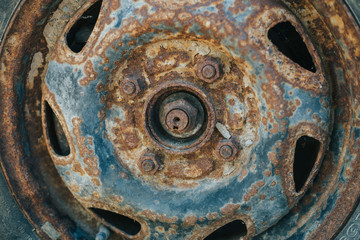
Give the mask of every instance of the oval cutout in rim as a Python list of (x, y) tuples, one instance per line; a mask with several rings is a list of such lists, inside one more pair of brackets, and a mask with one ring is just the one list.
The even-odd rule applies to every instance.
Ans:
[(102, 0), (96, 2), (90, 7), (89, 7), (70, 29), (66, 36), (66, 43), (67, 45), (73, 52), (78, 53), (83, 49), (87, 42), (93, 30), (98, 18), (102, 4)]
[(125, 234), (129, 236), (134, 236), (140, 232), (141, 230), (141, 224), (135, 220), (126, 216), (110, 211), (105, 210), (97, 208), (89, 208), (90, 212), (91, 211), (97, 216), (102, 219), (107, 223), (112, 226), (118, 229)]
[(296, 145), (294, 157), (293, 174), (296, 192), (300, 192), (303, 187), (307, 181), (309, 177), (315, 163), (317, 161), (321, 145), (319, 141), (311, 137), (307, 136), (302, 136), (297, 140)]
[(287, 21), (288, 22), (282, 22), (277, 24), (273, 27), (269, 29), (268, 34), (269, 39), (278, 49), (281, 52), (287, 57), (305, 69), (314, 73), (316, 72), (316, 68), (313, 61), (312, 57), (307, 47), (302, 38), (295, 28), (291, 23)]
[(56, 154), (60, 156), (68, 156), (70, 153), (70, 149), (68, 141), (59, 120), (50, 106), (46, 100), (44, 103), (44, 109), (46, 128), (47, 137), (48, 137), (50, 144), (51, 147)]
[(247, 235), (247, 228), (245, 223), (241, 220), (235, 220), (231, 222), (230, 222), (219, 228), (212, 233), (203, 240), (237, 240)]

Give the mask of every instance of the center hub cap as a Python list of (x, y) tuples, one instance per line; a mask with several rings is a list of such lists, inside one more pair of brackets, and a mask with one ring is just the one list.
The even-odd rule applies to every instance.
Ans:
[(180, 81), (169, 82), (159, 87), (151, 97), (149, 102), (146, 103), (146, 112), (145, 123), (147, 131), (153, 141), (167, 151), (171, 153), (185, 153), (195, 151), (205, 144), (210, 137), (215, 127), (215, 112), (210, 100), (205, 93), (193, 84)]

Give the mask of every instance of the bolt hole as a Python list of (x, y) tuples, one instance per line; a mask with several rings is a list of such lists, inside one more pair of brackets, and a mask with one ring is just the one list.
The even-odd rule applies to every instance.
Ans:
[(70, 148), (65, 134), (59, 120), (48, 103), (49, 102), (45, 102), (44, 105), (45, 109), (44, 110), (45, 114), (46, 128), (47, 135), (49, 139), (50, 145), (54, 152), (58, 155), (62, 156), (66, 156), (70, 154)]
[(81, 51), (86, 44), (90, 36), (97, 21), (100, 11), (102, 3), (102, 0), (95, 2), (88, 10), (87, 9), (84, 13), (71, 28), (66, 37), (66, 41), (68, 46), (73, 52), (77, 53)]
[(318, 157), (319, 152), (321, 144), (319, 141), (311, 137), (306, 136), (302, 136), (297, 140), (294, 158), (294, 163), (293, 167), (295, 187), (296, 192), (298, 192), (302, 189), (306, 182), (309, 176)]
[(289, 22), (281, 22), (271, 28), (268, 32), (268, 37), (273, 44), (287, 57), (291, 59), (293, 62), (297, 63), (302, 67), (312, 72), (316, 73), (316, 68), (313, 61), (312, 56), (311, 56), (307, 47), (302, 38), (293, 25)]
[(88, 209), (90, 210), (97, 216), (110, 225), (118, 229), (125, 234), (131, 236), (133, 236), (140, 232), (141, 228), (141, 224), (135, 220), (126, 216), (120, 214), (105, 210), (96, 208), (92, 208)]
[(247, 228), (245, 223), (241, 220), (235, 220), (221, 227), (212, 233), (203, 240), (237, 240), (247, 235)]

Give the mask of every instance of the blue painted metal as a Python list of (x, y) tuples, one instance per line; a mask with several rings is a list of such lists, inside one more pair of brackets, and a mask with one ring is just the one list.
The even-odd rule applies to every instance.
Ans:
[[(331, 119), (330, 98), (327, 90), (312, 89), (298, 83), (294, 80), (286, 80), (289, 71), (279, 72), (270, 60), (278, 55), (275, 48), (267, 46), (266, 40), (259, 38), (266, 35), (250, 34), (252, 20), (259, 14), (267, 3), (253, 3), (240, 13), (234, 14), (231, 9), (236, 4), (231, 1), (224, 1), (221, 5), (189, 7), (184, 8), (192, 17), (187, 21), (182, 21), (169, 15), (161, 14), (164, 20), (150, 25), (152, 30), (137, 34), (122, 32), (125, 22), (138, 20), (139, 26), (148, 26), (147, 20), (155, 17), (160, 9), (143, 1), (134, 2), (123, 0), (119, 9), (111, 9), (110, 1), (104, 1), (103, 12), (111, 10), (109, 18), (100, 15), (100, 18), (111, 20), (96, 28), (102, 30), (95, 41), (85, 47), (84, 54), (91, 49), (101, 49), (101, 54), (85, 56), (85, 60), (78, 64), (62, 59), (55, 54), (49, 64), (45, 80), (47, 95), (55, 95), (54, 102), (48, 101), (57, 114), (63, 116), (65, 129), (70, 133), (70, 143), (73, 147), (71, 155), (85, 170), (86, 166), (85, 157), (95, 157), (98, 161), (100, 186), (92, 183), (93, 176), (73, 172), (75, 160), (71, 165), (56, 164), (57, 169), (70, 190), (75, 184), (79, 191), (72, 191), (76, 198), (86, 206), (102, 206), (108, 209), (112, 208), (121, 213), (133, 217), (143, 224), (149, 226), (149, 239), (166, 239), (174, 225), (178, 227), (171, 239), (184, 239), (191, 236), (201, 236), (211, 233), (203, 229), (216, 222), (223, 223), (239, 217), (247, 224), (252, 234), (259, 234), (283, 218), (282, 222), (258, 238), (263, 239), (278, 235), (278, 226), (282, 226), (282, 233), (287, 236), (286, 229), (291, 229), (301, 214), (305, 214), (307, 209), (302, 208), (300, 213), (288, 213), (303, 193), (294, 197), (286, 194), (293, 186), (291, 175), (288, 179), (281, 165), (287, 162), (286, 158), (293, 158), (293, 147), (284, 152), (283, 148), (295, 134), (291, 131), (303, 125), (312, 126), (312, 135), (318, 135), (325, 148), (328, 142), (327, 135), (330, 130)], [(227, 23), (232, 23), (234, 32), (227, 32), (225, 37), (216, 41), (231, 53), (232, 58), (246, 66), (247, 76), (252, 76), (250, 88), (254, 90), (261, 119), (266, 118), (271, 114), (275, 122), (263, 124), (260, 120), (257, 132), (258, 136), (252, 146), (249, 160), (242, 170), (247, 173), (240, 178), (241, 171), (230, 177), (217, 179), (207, 177), (194, 181), (198, 186), (190, 188), (155, 186), (135, 175), (121, 164), (115, 153), (117, 148), (107, 137), (106, 120), (113, 121), (115, 117), (122, 118), (125, 110), (120, 106), (114, 105), (107, 109), (102, 97), (107, 97), (108, 91), (98, 90), (100, 84), (107, 85), (111, 76), (111, 70), (116, 68), (116, 63), (130, 57), (130, 52), (143, 45), (178, 35), (185, 29), (189, 29), (184, 36), (196, 36), (203, 41), (208, 41), (210, 46), (211, 39), (217, 37), (219, 32), (226, 32)], [(217, 20), (213, 14), (223, 16), (225, 24), (221, 27), (215, 29), (202, 27), (195, 19), (206, 15), (210, 20)], [(268, 103), (274, 93), (279, 98), (274, 104), (288, 104), (288, 111), (291, 105), (296, 106), (294, 111), (283, 118), (279, 116), (278, 108)], [(82, 86), (79, 81), (86, 77), (85, 61), (91, 62), (97, 75), (87, 86)], [(77, 126), (74, 125), (74, 119), (81, 121), (80, 134), (85, 140), (84, 145), (94, 154), (83, 155), (78, 145), (79, 135), (75, 134)], [(337, 143), (333, 143), (335, 152), (342, 145), (343, 133), (343, 125), (335, 125), (334, 129)], [(175, 220), (168, 222), (154, 221), (143, 214), (146, 210)], [(290, 12), (280, 5), (271, 3), (270, 7), (284, 12), (284, 18), (294, 22), (301, 28)], [(221, 212), (227, 205), (239, 205), (230, 217)], [(329, 205), (314, 222), (321, 220), (331, 209), (335, 203), (329, 197)], [(188, 216), (196, 216), (196, 226), (184, 226)], [(269, 160), (269, 153), (274, 153), (280, 161), (280, 166)], [(308, 230), (304, 228), (297, 231), (295, 238), (302, 239)], [(148, 18), (136, 12), (143, 7), (147, 7)], [(103, 42), (108, 42), (109, 35), (115, 40), (105, 49)], [(255, 186), (256, 192), (247, 200), (246, 194)], [(233, 108), (244, 109), (243, 103), (236, 102)], [(205, 217), (211, 213), (217, 213), (217, 217), (210, 220)], [(122, 201), (117, 202), (108, 200), (115, 196), (121, 197)], [(104, 119), (99, 117), (99, 113), (106, 108), (106, 115)], [(287, 130), (270, 131), (280, 126), (284, 126)], [(250, 47), (242, 46), (241, 40), (248, 43)], [(164, 232), (156, 231), (159, 226), (164, 227)], [(266, 170), (271, 172), (270, 176), (263, 175)], [(294, 67), (293, 72), (299, 71), (300, 67)], [(321, 66), (316, 62), (319, 72), (321, 73)], [(327, 88), (325, 80), (320, 86)], [(128, 176), (123, 179), (118, 172)], [(59, 40), (59, 45), (65, 45), (64, 41)], [(240, 140), (243, 136), (234, 136)], [(312, 203), (316, 203), (316, 195)], [(229, 109), (230, 113), (237, 111)], [(94, 197), (94, 191), (99, 195)], [(263, 200), (259, 195), (265, 195)], [(285, 67), (290, 64), (284, 62)], [(264, 184), (257, 185), (258, 181)]]

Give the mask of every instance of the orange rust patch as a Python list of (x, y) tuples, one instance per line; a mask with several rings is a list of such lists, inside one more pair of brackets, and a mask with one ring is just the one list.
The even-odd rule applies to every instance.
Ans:
[(93, 190), (92, 195), (93, 197), (97, 199), (100, 199), (101, 197), (102, 196), (98, 193), (100, 192), (94, 191)]
[(214, 212), (215, 213), (208, 213), (206, 216), (207, 219), (209, 220), (213, 220), (217, 218), (218, 217), (218, 213)]
[(96, 79), (98, 74), (96, 73), (98, 72), (94, 71), (93, 65), (91, 61), (92, 60), (87, 60), (84, 67), (84, 71), (87, 76), (80, 80), (79, 79), (79, 84), (84, 87), (86, 86), (92, 81)]
[(73, 165), (72, 167), (72, 171), (75, 172), (79, 173), (82, 177), (85, 173), (80, 163), (76, 161)]
[(201, 159), (195, 161), (189, 160), (168, 166), (167, 171), (166, 169), (165, 175), (169, 177), (175, 177), (185, 179), (191, 179), (201, 177), (208, 174), (209, 173), (213, 170), (213, 163), (211, 160), (207, 159)]
[(178, 220), (178, 218), (174, 216), (175, 217), (166, 217), (166, 215), (165, 214), (159, 215), (157, 213), (150, 210), (145, 210), (140, 213), (140, 214), (144, 216), (153, 221), (155, 221), (157, 220), (161, 222), (172, 224), (177, 222)]
[(98, 168), (98, 158), (96, 156), (92, 156), (90, 157), (85, 157), (84, 159), (84, 163), (89, 166), (84, 168), (86, 169), (85, 170), (89, 176), (99, 176), (100, 174), (100, 172)]
[(265, 182), (263, 181), (259, 181), (255, 184), (259, 187), (261, 187), (265, 185)]
[(188, 215), (190, 216), (185, 217), (183, 221), (183, 226), (186, 227), (194, 226), (195, 225), (197, 221), (197, 217), (193, 215)]
[(140, 141), (138, 136), (136, 132), (137, 131), (128, 131), (130, 132), (125, 132), (123, 135), (125, 142), (128, 148), (131, 149), (137, 148), (139, 144), (139, 140)]
[(250, 188), (248, 192), (244, 195), (244, 201), (248, 201), (257, 194), (258, 194), (258, 188), (254, 183)]
[(270, 177), (271, 175), (271, 171), (267, 170), (266, 171), (265, 169), (264, 174), (266, 177)]
[(93, 185), (100, 186), (100, 183), (99, 179), (95, 178), (92, 178), (91, 181), (95, 184)]
[(110, 197), (109, 195), (110, 200), (117, 203), (121, 203), (123, 200), (124, 199), (120, 196), (115, 196), (111, 195)]
[(230, 215), (235, 214), (236, 210), (238, 210), (240, 208), (240, 204), (228, 204), (226, 205), (222, 208), (220, 210), (221, 214), (225, 216), (226, 215)]
[(91, 155), (93, 154), (93, 151), (88, 149), (85, 143), (86, 142), (86, 138), (81, 135), (81, 132), (80, 127), (82, 122), (81, 118), (77, 117), (75, 118), (72, 119), (73, 128), (74, 126), (73, 132), (76, 138), (76, 142), (79, 150), (79, 153), (81, 157), (85, 157), (86, 154), (90, 156)]
[(277, 157), (277, 154), (273, 152), (269, 152), (268, 155), (269, 160), (273, 163), (274, 166), (277, 166), (279, 163), (279, 161)]
[(247, 168), (244, 168), (241, 173), (239, 177), (238, 178), (239, 183), (240, 182), (247, 176), (248, 172)]

